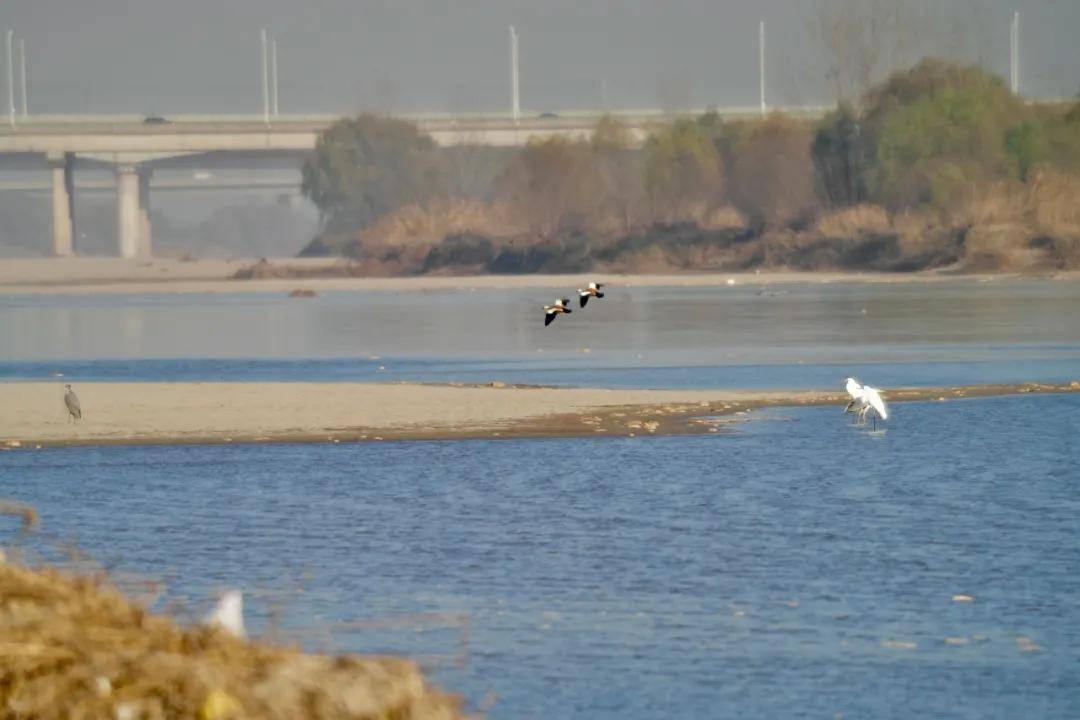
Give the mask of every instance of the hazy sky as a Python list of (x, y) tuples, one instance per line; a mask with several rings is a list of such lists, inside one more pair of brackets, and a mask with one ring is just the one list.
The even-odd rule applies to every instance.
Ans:
[[(259, 28), (268, 26), (278, 39), (282, 112), (354, 112), (363, 108), (405, 111), (457, 111), (503, 109), (509, 105), (508, 24), (516, 24), (520, 38), (522, 105), (532, 111), (601, 106), (604, 94), (610, 107), (651, 107), (674, 102), (696, 106), (752, 104), (757, 100), (757, 21), (767, 20), (769, 94), (776, 103), (818, 103), (829, 100), (820, 45), (810, 27), (816, 0), (545, 0), (5, 0), (0, 6), (0, 28), (12, 28), (27, 40), (31, 112), (257, 112), (261, 110)], [(910, 4), (966, 9), (950, 21), (963, 31), (963, 41), (942, 41), (942, 52), (958, 52), (1005, 76), (1008, 72), (1009, 24), (1014, 8), (1023, 12), (1023, 90), (1031, 96), (1074, 95), (1080, 87), (1080, 0), (904, 0)]]

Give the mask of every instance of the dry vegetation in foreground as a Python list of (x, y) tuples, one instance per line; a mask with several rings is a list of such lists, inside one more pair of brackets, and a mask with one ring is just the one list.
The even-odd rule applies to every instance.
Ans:
[[(205, 720), (302, 718), (384, 720), (453, 720), (464, 717), (458, 699), (429, 686), (415, 663), (399, 658), (349, 655), (332, 657), (238, 639), (217, 628), (200, 627), (185, 628), (132, 602), (107, 585), (103, 577), (80, 577), (49, 569), (31, 569), (0, 559), (0, 718), (116, 718), (122, 720), (169, 718), (198, 718)], [(0, 513), (21, 515), (26, 525), (37, 518), (29, 507), (0, 502)]]

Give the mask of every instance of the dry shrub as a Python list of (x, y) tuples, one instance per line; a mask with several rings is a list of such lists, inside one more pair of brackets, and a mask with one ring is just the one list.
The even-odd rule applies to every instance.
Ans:
[(1028, 241), (1029, 230), (1016, 223), (999, 223), (1001, 224), (972, 226), (968, 231), (965, 240), (965, 258), (964, 269), (972, 272), (1019, 271), (1047, 267), (1042, 250), (1030, 248)]
[(97, 580), (0, 563), (0, 716), (32, 718), (201, 718), (208, 720), (235, 718), (382, 718), (444, 720), (462, 718), (457, 699), (429, 687), (416, 665), (406, 660), (380, 657), (307, 655), (297, 651), (236, 639), (220, 630), (203, 627), (185, 629), (134, 604)]
[(910, 238), (929, 235), (939, 226), (939, 220), (936, 214), (909, 210), (892, 215), (892, 224), (894, 229), (901, 237)]
[(817, 220), (817, 232), (823, 237), (830, 239), (838, 239), (851, 238), (863, 234), (887, 234), (894, 231), (888, 213), (883, 207), (869, 204), (861, 204), (825, 213)]
[(601, 266), (600, 270), (606, 272), (617, 272), (625, 274), (659, 274), (676, 270), (669, 261), (663, 249), (659, 245), (653, 244), (638, 250), (620, 255), (615, 261)]
[(981, 187), (957, 214), (956, 222), (968, 227), (965, 241), (966, 269), (980, 271), (1014, 271), (1077, 268), (1080, 263), (1080, 177), (1054, 168), (1042, 167), (1031, 172), (1026, 183), (1013, 180), (1002, 181)]
[(1035, 170), (1028, 181), (1028, 206), (1033, 220), (1039, 233), (1065, 239), (1080, 240), (1080, 176), (1053, 168), (1046, 167)]
[(591, 146), (585, 142), (571, 140), (560, 136), (553, 136), (542, 140), (531, 140), (509, 163), (498, 182), (499, 196), (528, 227), (529, 231), (541, 235), (549, 236), (560, 230), (582, 229), (588, 226), (604, 203), (604, 180), (596, 164)]
[(524, 230), (514, 221), (512, 213), (503, 205), (483, 202), (475, 199), (455, 198), (437, 200), (425, 206), (410, 205), (382, 217), (362, 233), (365, 249), (388, 248), (402, 249), (419, 245), (429, 247), (439, 243), (447, 236), (467, 233), (491, 237), (511, 236)]
[(809, 128), (806, 124), (780, 114), (774, 113), (764, 120), (755, 124), (744, 144), (739, 148), (731, 175), (729, 194), (734, 204), (749, 218), (752, 225), (777, 229), (798, 219), (813, 209), (815, 202), (813, 183), (813, 165), (810, 152), (811, 136)]
[(709, 230), (740, 229), (745, 229), (749, 226), (746, 217), (736, 208), (730, 205), (726, 205), (714, 209), (710, 212), (706, 213), (699, 225), (704, 229)]
[(1018, 180), (1005, 180), (986, 185), (973, 192), (971, 197), (957, 212), (954, 222), (974, 226), (1019, 223), (1026, 221), (1029, 188)]

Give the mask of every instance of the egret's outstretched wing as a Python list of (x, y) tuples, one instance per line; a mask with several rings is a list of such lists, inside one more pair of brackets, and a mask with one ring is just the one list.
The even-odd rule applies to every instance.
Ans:
[(883, 420), (887, 419), (888, 415), (886, 406), (878, 390), (878, 389), (867, 386), (863, 386), (864, 400), (872, 407)]
[(864, 400), (864, 395), (865, 387), (853, 378), (847, 378), (845, 389), (852, 398), (856, 400)]

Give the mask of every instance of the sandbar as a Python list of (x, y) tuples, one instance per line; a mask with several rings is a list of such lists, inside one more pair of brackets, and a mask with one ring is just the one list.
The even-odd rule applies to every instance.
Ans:
[[(63, 403), (63, 382), (0, 382), (0, 448), (10, 449), (70, 445), (301, 442), (333, 442), (483, 438), (634, 436), (722, 432), (726, 423), (746, 419), (756, 408), (842, 404), (847, 402), (842, 390), (650, 390), (541, 387), (506, 385), (497, 381), (486, 385), (397, 383), (277, 383), (271, 382), (83, 383), (76, 386), (83, 410), (82, 421), (71, 422)], [(1034, 383), (936, 388), (898, 388), (885, 394), (889, 402), (948, 400), (1006, 394), (1080, 392), (1080, 380), (1067, 384)]]

